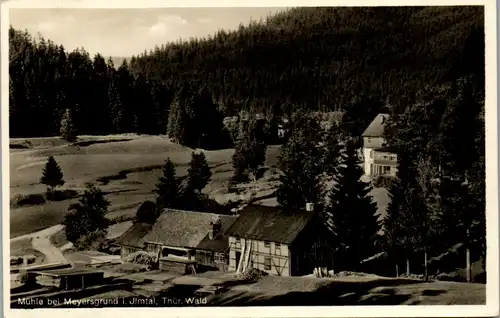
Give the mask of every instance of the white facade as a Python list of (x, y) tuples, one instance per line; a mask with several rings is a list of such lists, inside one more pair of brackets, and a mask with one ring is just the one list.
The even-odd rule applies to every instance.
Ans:
[(364, 140), (363, 154), (364, 160), (364, 171), (365, 175), (370, 176), (386, 175), (395, 176), (397, 171), (397, 155), (393, 153), (380, 149), (384, 146), (385, 142), (384, 138), (378, 137), (365, 137)]
[(289, 246), (275, 242), (272, 242), (253, 240), (233, 237), (229, 237), (229, 244), (230, 249), (229, 256), (229, 262), (228, 271), (237, 271), (238, 263), (243, 256), (242, 253), (242, 247), (245, 243), (247, 247), (251, 245), (250, 260), (250, 267), (259, 269), (273, 275), (286, 276), (290, 276), (290, 259)]

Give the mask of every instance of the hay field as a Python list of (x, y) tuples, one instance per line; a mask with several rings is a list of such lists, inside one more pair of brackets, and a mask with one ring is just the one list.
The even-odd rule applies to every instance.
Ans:
[[(63, 171), (65, 184), (60, 190), (75, 190), (81, 193), (86, 182), (96, 183), (106, 194), (106, 198), (111, 202), (109, 217), (116, 217), (127, 215), (134, 216), (137, 208), (143, 201), (154, 199), (153, 190), (161, 173), (161, 167), (168, 156), (177, 166), (177, 173), (179, 177), (186, 173), (193, 149), (173, 143), (165, 136), (116, 135), (112, 136), (81, 136), (75, 145), (69, 145), (57, 137), (47, 138), (11, 139), (10, 166), (10, 200), (22, 196), (42, 194), (46, 189), (39, 181), (48, 156), (54, 156)], [(12, 208), (10, 212), (11, 225), (10, 238), (34, 232), (62, 222), (70, 204), (77, 201), (77, 197), (59, 201), (53, 201), (37, 205), (28, 205)], [(212, 180), (204, 191), (210, 193), (225, 188), (225, 184), (232, 175), (231, 157), (233, 153), (233, 148), (214, 151), (204, 151), (213, 173)], [(270, 147), (268, 154), (268, 165), (275, 165), (280, 147)], [(21, 150), (14, 145), (22, 145)]]

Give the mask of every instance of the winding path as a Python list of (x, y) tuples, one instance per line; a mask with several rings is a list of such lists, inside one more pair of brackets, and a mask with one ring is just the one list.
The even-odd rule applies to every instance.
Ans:
[(63, 229), (63, 225), (58, 224), (40, 231), (17, 237), (11, 239), (11, 243), (12, 242), (25, 239), (31, 239), (32, 244), (33, 248), (39, 251), (45, 255), (45, 262), (50, 263), (68, 262), (68, 261), (63, 254), (60, 249), (53, 245), (50, 241), (50, 237)]

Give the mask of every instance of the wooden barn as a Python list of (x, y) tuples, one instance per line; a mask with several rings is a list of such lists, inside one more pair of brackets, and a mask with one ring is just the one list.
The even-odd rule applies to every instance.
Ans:
[(122, 259), (135, 252), (143, 250), (144, 246), (143, 237), (150, 231), (154, 224), (142, 223), (135, 223), (116, 240), (114, 244), (120, 247), (120, 254)]
[[(223, 232), (235, 221), (236, 217), (232, 216), (209, 213), (167, 209), (161, 214), (153, 225), (148, 228), (139, 226), (135, 230), (131, 229), (129, 234), (125, 233), (118, 240), (121, 246), (127, 249), (121, 254), (124, 255), (132, 251), (143, 250), (158, 255), (160, 270), (170, 270), (185, 273), (191, 272), (195, 268), (210, 268), (222, 270), (227, 270), (228, 265), (229, 239)], [(147, 228), (147, 232), (143, 236), (143, 233)]]
[(314, 210), (312, 204), (308, 204), (307, 208), (293, 211), (287, 211), (277, 207), (271, 207), (251, 205), (244, 209), (238, 218), (226, 232), (229, 237), (229, 271), (242, 272), (250, 268), (257, 268), (270, 274), (284, 276), (299, 276), (312, 274), (315, 268), (332, 268), (333, 262), (333, 250), (329, 245), (331, 238), (319, 216)]

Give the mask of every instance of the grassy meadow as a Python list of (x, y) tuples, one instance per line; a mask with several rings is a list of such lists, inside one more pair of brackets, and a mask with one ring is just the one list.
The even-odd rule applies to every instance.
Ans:
[[(168, 156), (176, 164), (178, 177), (186, 173), (193, 149), (173, 143), (165, 136), (112, 135), (114, 136), (80, 136), (78, 142), (70, 145), (57, 137), (45, 138), (10, 139), (11, 148), (10, 157), (10, 201), (16, 201), (21, 197), (42, 195), (46, 188), (39, 181), (48, 156), (54, 156), (64, 174), (65, 183), (61, 190), (82, 192), (85, 184), (91, 182), (99, 186), (106, 194), (107, 199), (111, 202), (109, 218), (135, 215), (136, 210), (143, 201), (154, 199), (153, 190), (161, 173), (161, 167)], [(68, 212), (68, 206), (78, 200), (76, 195), (57, 201), (51, 201), (40, 204), (27, 204), (11, 206), (10, 217), (10, 238), (34, 232), (60, 223)], [(226, 195), (226, 185), (233, 172), (231, 161), (233, 148), (213, 151), (204, 151), (208, 162), (212, 168), (213, 176), (211, 181), (204, 191), (219, 199)], [(278, 146), (268, 147), (266, 166), (271, 167), (276, 165), (280, 151)], [(382, 213), (387, 203), (387, 196), (384, 189), (373, 189), (373, 194)], [(277, 203), (275, 198), (266, 198), (265, 203), (273, 205)]]

